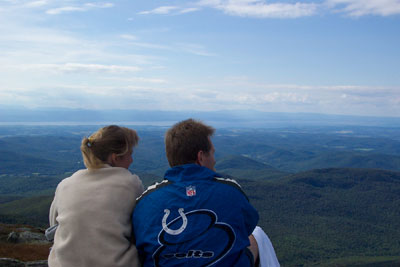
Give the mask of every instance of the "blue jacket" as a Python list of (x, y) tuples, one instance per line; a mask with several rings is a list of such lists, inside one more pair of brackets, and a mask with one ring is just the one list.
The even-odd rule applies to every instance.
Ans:
[(192, 267), (201, 266), (238, 266), (242, 267), (253, 266), (253, 256), (247, 248), (250, 244), (248, 237), (252, 232), (257, 224), (259, 217), (257, 212), (250, 203), (238, 184), (230, 179), (225, 179), (210, 169), (194, 164), (188, 164), (174, 167), (168, 170), (165, 175), (165, 179), (161, 182), (149, 187), (138, 200), (133, 215), (133, 223), (137, 249), (144, 266), (188, 266)]

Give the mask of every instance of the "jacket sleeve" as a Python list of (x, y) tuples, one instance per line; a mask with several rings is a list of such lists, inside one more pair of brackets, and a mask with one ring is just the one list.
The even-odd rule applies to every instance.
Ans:
[(242, 217), (241, 226), (241, 231), (245, 230), (248, 237), (251, 234), (257, 225), (259, 219), (259, 215), (257, 211), (251, 204), (249, 201), (249, 199), (244, 191), (237, 181), (230, 179), (216, 177), (215, 180), (216, 182), (229, 185), (232, 191), (229, 191), (229, 198), (232, 203), (236, 203), (239, 208), (240, 214), (237, 214)]
[(57, 202), (57, 193), (56, 193), (54, 198), (50, 207), (49, 214), (49, 221), (50, 227), (55, 225), (59, 223), (57, 221), (56, 219), (58, 215)]
[(259, 220), (259, 215), (256, 209), (252, 206), (250, 202), (246, 199), (242, 209), (242, 212), (245, 219), (245, 225), (248, 235), (250, 235), (254, 230)]

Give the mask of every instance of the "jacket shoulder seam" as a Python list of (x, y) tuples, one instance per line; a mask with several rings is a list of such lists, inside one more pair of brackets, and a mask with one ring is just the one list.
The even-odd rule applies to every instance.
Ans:
[(249, 202), (249, 200), (247, 196), (238, 182), (232, 179), (219, 177), (214, 177), (214, 181), (218, 182), (219, 183), (225, 184), (233, 187), (240, 191), (246, 198)]
[(150, 186), (137, 198), (136, 199), (136, 204), (144, 197), (149, 194), (159, 189), (172, 183), (171, 181), (165, 179), (160, 182), (157, 182)]

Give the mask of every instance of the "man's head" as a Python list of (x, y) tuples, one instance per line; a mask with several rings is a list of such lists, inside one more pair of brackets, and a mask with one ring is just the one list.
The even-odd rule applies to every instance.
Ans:
[(213, 170), (215, 165), (214, 154), (214, 148), (210, 138), (214, 134), (215, 129), (200, 122), (189, 118), (188, 120), (182, 121), (172, 126), (166, 133), (165, 140), (166, 152), (167, 158), (171, 167), (191, 163), (195, 163)]

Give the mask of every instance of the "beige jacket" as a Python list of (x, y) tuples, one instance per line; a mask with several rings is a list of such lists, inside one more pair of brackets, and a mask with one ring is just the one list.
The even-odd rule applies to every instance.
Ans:
[(97, 170), (79, 170), (70, 177), (63, 180), (58, 186), (50, 210), (49, 218), (51, 226), (59, 223), (54, 239), (54, 244), (51, 250), (48, 261), (50, 267), (123, 267), (134, 267), (139, 266), (139, 262), (136, 248), (132, 242), (132, 230), (131, 217), (135, 204), (136, 199), (143, 191), (143, 184), (137, 175), (132, 175), (127, 169), (107, 166)]

